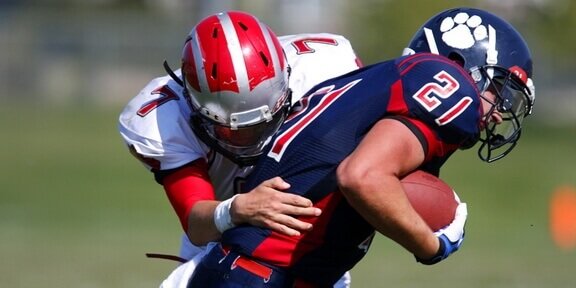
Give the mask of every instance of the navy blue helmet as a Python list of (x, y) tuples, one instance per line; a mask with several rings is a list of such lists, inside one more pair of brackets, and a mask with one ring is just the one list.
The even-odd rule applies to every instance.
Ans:
[[(490, 101), (492, 107), (483, 119), (483, 131), (478, 139), (481, 143), (478, 154), (482, 160), (490, 162), (500, 159), (509, 153), (515, 146), (520, 137), (523, 119), (531, 113), (535, 98), (534, 91), (532, 60), (531, 54), (525, 41), (518, 31), (502, 18), (483, 10), (471, 8), (457, 8), (444, 11), (432, 17), (418, 30), (402, 54), (407, 55), (422, 52), (438, 54), (446, 57), (458, 63), (468, 71), (477, 85), (481, 96), (488, 90), (497, 96), (495, 101)], [(501, 122), (490, 121), (490, 116), (496, 113), (501, 116)]]

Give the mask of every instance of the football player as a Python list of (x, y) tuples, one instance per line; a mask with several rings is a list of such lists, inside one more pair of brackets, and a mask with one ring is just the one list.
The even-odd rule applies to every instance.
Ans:
[(520, 34), (506, 21), (484, 10), (461, 8), (444, 11), (431, 18), (416, 34), (410, 43), (405, 56), (365, 67), (317, 85), (296, 105), (270, 143), (248, 178), (245, 188), (247, 192), (266, 179), (279, 175), (292, 186), (286, 191), (309, 198), (323, 213), (318, 217), (298, 217), (314, 225), (312, 230), (288, 237), (266, 228), (249, 225), (238, 226), (224, 232), (220, 244), (209, 252), (198, 265), (187, 287), (330, 287), (365, 255), (373, 238), (375, 230), (397, 242), (414, 255), (418, 262), (430, 265), (440, 262), (459, 249), (464, 237), (464, 226), (467, 215), (465, 202), (459, 204), (454, 222), (439, 231), (432, 231), (410, 205), (400, 183), (402, 176), (419, 169), (438, 175), (443, 164), (456, 150), (470, 148), (479, 141), (479, 155), (482, 160), (490, 162), (501, 158), (511, 151), (519, 139), (523, 118), (531, 113), (534, 100), (531, 56), (527, 45)]
[[(308, 199), (297, 195), (279, 192), (290, 186), (280, 178), (271, 177), (251, 192), (235, 196), (264, 145), (284, 120), (292, 104), (314, 85), (322, 81), (356, 69), (361, 65), (349, 41), (342, 36), (326, 33), (289, 35), (277, 38), (271, 29), (252, 15), (237, 10), (207, 16), (191, 30), (184, 44), (181, 69), (173, 71), (165, 64), (168, 75), (153, 80), (129, 102), (119, 117), (119, 130), (131, 153), (152, 172), (157, 182), (163, 186), (186, 234), (182, 239), (180, 257), (188, 261), (202, 251), (205, 244), (218, 240), (222, 232), (242, 223), (260, 226), (288, 236), (297, 236), (313, 226), (297, 217), (317, 217), (321, 211)], [(177, 286), (179, 272), (165, 280), (164, 287)], [(348, 287), (348, 273), (336, 287)], [(186, 266), (186, 271), (193, 271), (193, 263)]]

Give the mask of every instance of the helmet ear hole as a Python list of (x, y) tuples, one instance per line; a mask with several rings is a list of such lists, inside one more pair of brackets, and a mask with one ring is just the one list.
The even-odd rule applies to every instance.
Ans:
[(455, 62), (462, 67), (464, 67), (465, 63), (465, 59), (459, 54), (455, 52), (451, 52), (448, 56), (449, 59)]

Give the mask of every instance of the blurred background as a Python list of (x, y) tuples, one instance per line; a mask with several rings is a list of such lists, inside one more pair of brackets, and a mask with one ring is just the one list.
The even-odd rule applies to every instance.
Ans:
[(0, 0), (0, 7), (0, 186), (0, 287), (156, 287), (178, 263), (144, 257), (147, 252), (176, 254), (181, 233), (178, 221), (161, 188), (141, 165), (127, 153), (116, 128), (117, 118), (123, 106), (150, 80), (165, 73), (161, 64), (165, 60), (177, 68), (184, 38), (196, 22), (214, 12), (233, 9), (251, 12), (267, 23), (278, 35), (314, 32), (331, 32), (348, 36), (365, 65), (398, 56), (413, 34), (428, 18), (446, 8), (464, 6), (483, 8), (510, 20), (525, 37), (533, 52), (537, 98), (533, 116), (525, 121), (524, 138), (515, 150), (501, 162), (485, 165), (477, 159), (474, 149), (458, 154), (446, 165), (442, 175), (469, 205), (467, 239), (461, 252), (439, 265), (427, 267), (415, 263), (413, 257), (385, 238), (377, 237), (369, 254), (353, 271), (353, 287), (573, 287), (576, 280), (573, 272), (576, 262), (576, 203), (576, 156), (576, 100), (574, 96), (576, 65), (576, 0), (401, 1), (397, 0), (172, 0)]

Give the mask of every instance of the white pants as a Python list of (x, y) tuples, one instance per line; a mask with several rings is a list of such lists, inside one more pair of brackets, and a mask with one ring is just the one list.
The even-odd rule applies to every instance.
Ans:
[[(180, 251), (180, 258), (189, 259), (189, 261), (180, 265), (161, 283), (160, 288), (186, 288), (189, 279), (192, 275), (197, 265), (202, 259), (217, 243), (213, 242), (204, 247), (198, 247), (191, 244), (185, 234), (182, 238), (182, 243)], [(349, 272), (346, 272), (333, 287), (338, 288), (350, 288), (351, 276)]]

